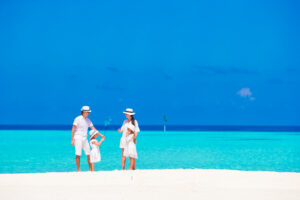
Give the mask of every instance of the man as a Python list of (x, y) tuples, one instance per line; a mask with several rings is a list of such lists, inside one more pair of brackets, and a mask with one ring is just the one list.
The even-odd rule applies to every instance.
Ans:
[(86, 155), (87, 155), (87, 159), (89, 167), (90, 172), (91, 171), (90, 154), (90, 148), (89, 143), (87, 139), (87, 134), (89, 126), (92, 130), (94, 130), (98, 132), (97, 134), (101, 136), (101, 137), (105, 137), (96, 130), (91, 121), (89, 118), (87, 118), (91, 111), (89, 107), (90, 106), (83, 106), (81, 110), (81, 115), (75, 118), (72, 129), (71, 138), (71, 145), (75, 146), (76, 161), (77, 169), (78, 173), (80, 170), (80, 157), (83, 149)]

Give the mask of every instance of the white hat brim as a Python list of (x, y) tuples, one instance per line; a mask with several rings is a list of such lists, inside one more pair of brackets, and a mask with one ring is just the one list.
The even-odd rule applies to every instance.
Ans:
[(123, 112), (124, 114), (135, 115), (135, 113)]
[(93, 136), (97, 135), (98, 132), (93, 133), (90, 137), (90, 140)]
[(90, 114), (91, 110), (80, 110), (83, 112), (89, 112)]

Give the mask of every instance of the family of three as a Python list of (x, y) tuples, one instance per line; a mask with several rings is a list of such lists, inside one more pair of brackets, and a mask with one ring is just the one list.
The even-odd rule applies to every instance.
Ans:
[[(101, 161), (101, 157), (99, 147), (104, 140), (105, 140), (105, 136), (100, 133), (94, 126), (90, 119), (88, 117), (91, 111), (89, 106), (83, 106), (81, 110), (81, 115), (75, 118), (73, 125), (71, 136), (71, 143), (75, 148), (76, 161), (77, 171), (80, 171), (80, 158), (83, 149), (87, 156), (87, 160), (89, 167), (89, 171), (94, 171), (94, 163)], [(127, 119), (123, 123), (122, 127), (117, 131), (122, 134), (120, 142), (120, 147), (122, 150), (122, 169), (125, 169), (126, 158), (129, 157), (130, 159), (130, 170), (135, 170), (135, 159), (137, 159), (136, 142), (136, 138), (140, 130), (137, 122), (134, 117), (135, 113), (128, 107), (124, 113)], [(90, 145), (87, 138), (88, 129), (91, 128), (90, 135)], [(96, 140), (97, 136), (101, 137), (100, 141)], [(90, 148), (91, 145), (92, 151)]]

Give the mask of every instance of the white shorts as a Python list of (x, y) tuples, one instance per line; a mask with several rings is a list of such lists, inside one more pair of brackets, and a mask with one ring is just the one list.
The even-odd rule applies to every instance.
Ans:
[(74, 137), (75, 149), (75, 153), (77, 156), (81, 156), (82, 150), (83, 149), (86, 155), (90, 155), (90, 151), (91, 152), (89, 144), (87, 139), (85, 137), (84, 139), (79, 137), (79, 138)]

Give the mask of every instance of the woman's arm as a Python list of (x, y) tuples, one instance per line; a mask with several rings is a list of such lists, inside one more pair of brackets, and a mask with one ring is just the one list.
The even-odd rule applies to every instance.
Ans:
[(125, 121), (124, 123), (123, 121), (122, 127), (119, 129), (118, 130), (119, 133), (122, 133), (123, 131)]
[(138, 135), (138, 132), (140, 132), (139, 126), (137, 121), (135, 119), (135, 125), (136, 129), (135, 127), (134, 139), (136, 139)]

